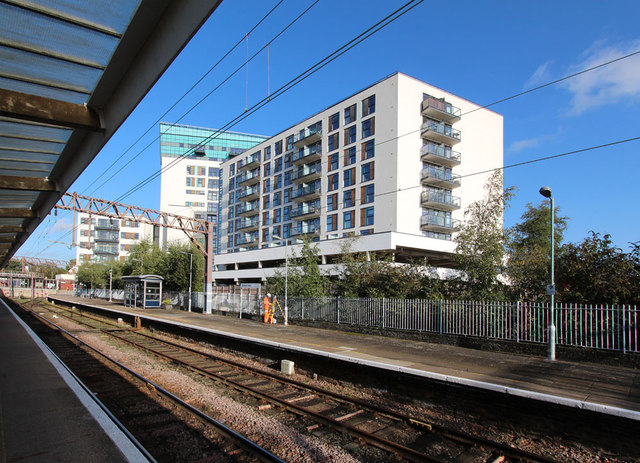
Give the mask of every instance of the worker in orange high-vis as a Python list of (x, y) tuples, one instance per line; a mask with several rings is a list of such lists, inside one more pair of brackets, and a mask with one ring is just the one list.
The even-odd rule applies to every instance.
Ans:
[(266, 323), (270, 323), (270, 318), (272, 317), (271, 313), (271, 309), (270, 298), (271, 297), (270, 292), (266, 294), (263, 300), (264, 309), (263, 322)]

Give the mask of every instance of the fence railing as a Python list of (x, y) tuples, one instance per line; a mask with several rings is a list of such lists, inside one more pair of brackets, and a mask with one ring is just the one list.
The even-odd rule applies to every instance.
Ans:
[[(387, 329), (473, 337), (520, 342), (548, 343), (549, 305), (541, 303), (484, 301), (428, 300), (417, 300), (354, 298), (290, 298), (288, 300), (288, 316), (290, 320), (313, 321)], [(628, 352), (640, 352), (640, 309), (634, 305), (595, 305), (555, 304), (556, 344), (560, 345)], [(262, 309), (262, 296), (258, 294), (244, 294), (218, 293), (213, 295), (213, 310), (244, 315), (260, 316)], [(163, 299), (175, 306), (188, 307), (187, 293), (163, 293)], [(204, 293), (192, 293), (192, 307), (200, 311), (204, 306)], [(108, 290), (94, 290), (94, 297), (109, 298)], [(283, 315), (277, 308), (275, 317), (281, 322)], [(114, 290), (113, 299), (122, 299), (120, 293)], [(278, 296), (281, 305), (284, 310), (284, 297)]]

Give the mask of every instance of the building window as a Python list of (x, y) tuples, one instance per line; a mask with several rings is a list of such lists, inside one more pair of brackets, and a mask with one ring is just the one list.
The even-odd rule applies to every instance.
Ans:
[(332, 214), (327, 216), (327, 231), (333, 231), (337, 230), (337, 214)]
[(362, 101), (362, 116), (365, 117), (375, 112), (375, 95), (372, 95)]
[[(284, 204), (287, 204), (291, 202), (291, 188), (289, 188), (284, 190)], [(286, 174), (285, 177), (286, 179)]]
[(338, 189), (338, 173), (336, 173), (328, 176), (328, 191), (333, 191), (337, 189)]
[(282, 210), (279, 208), (274, 210), (274, 214), (273, 221), (274, 224), (279, 223), (282, 221)]
[(275, 165), (274, 172), (278, 172), (282, 171), (282, 158), (279, 158), (275, 160)]
[(210, 178), (207, 182), (207, 188), (213, 189), (214, 188), (218, 188), (219, 186), (219, 180)]
[(282, 176), (283, 175), (279, 174), (275, 177), (274, 189), (277, 189), (275, 190), (282, 188)]
[(339, 113), (336, 113), (330, 116), (329, 117), (329, 132), (330, 132), (339, 128)]
[(345, 145), (356, 142), (356, 127), (355, 125), (344, 129), (344, 141)]
[(285, 154), (284, 159), (285, 159), (285, 163), (284, 165), (285, 169), (287, 169), (291, 167), (291, 153), (287, 153), (289, 154)]
[(333, 193), (335, 194), (328, 195), (327, 198), (327, 211), (333, 211), (337, 209), (337, 194)]
[(293, 149), (294, 137), (294, 135), (291, 135), (287, 137), (286, 142), (286, 150), (288, 151)]
[(210, 167), (208, 169), (208, 176), (211, 177), (220, 177), (220, 168)]
[(329, 168), (328, 170), (330, 171), (338, 169), (339, 165), (339, 155), (338, 153), (334, 153), (329, 156)]
[(263, 192), (266, 193), (270, 192), (271, 190), (270, 183), (270, 179), (268, 178), (263, 181)]
[(375, 153), (374, 150), (374, 140), (370, 140), (361, 144), (361, 160), (365, 160), (368, 159), (373, 158)]
[(356, 107), (355, 103), (344, 110), (345, 125), (355, 121), (356, 115)]
[(205, 186), (205, 179), (203, 178), (196, 178), (196, 187), (204, 188)]
[(276, 207), (276, 206), (280, 206), (281, 202), (281, 192), (275, 192), (273, 196), (273, 206)]
[(343, 186), (345, 187), (352, 186), (355, 182), (355, 166), (354, 168), (348, 169), (343, 172), (343, 179), (344, 181)]
[(200, 176), (206, 176), (206, 167), (202, 166), (198, 166), (197, 169), (197, 175)]
[(269, 215), (269, 211), (264, 211), (263, 214), (262, 221), (263, 219), (263, 225), (268, 225), (270, 224)]
[(352, 189), (344, 191), (343, 196), (343, 208), (349, 208), (354, 206), (355, 204), (355, 189)]
[(280, 141), (276, 142), (275, 145), (275, 156), (282, 154), (283, 143), (281, 139)]
[(195, 175), (195, 166), (188, 166), (186, 168), (188, 176), (189, 175)]
[(369, 181), (374, 179), (374, 162), (369, 162), (371, 163), (364, 164), (362, 165), (361, 170), (361, 182), (364, 182)]
[(285, 222), (290, 220), (290, 218), (291, 206), (286, 206), (283, 208), (284, 212), (283, 213)]
[(374, 207), (368, 207), (360, 210), (360, 226), (370, 226), (374, 225)]
[(186, 177), (186, 186), (195, 186), (195, 178), (191, 177)]
[(270, 207), (270, 195), (267, 195), (263, 197), (263, 208), (265, 209), (269, 209)]
[(355, 163), (356, 161), (356, 151), (355, 147), (352, 147), (345, 150), (344, 151), (344, 166), (347, 166)]
[(354, 228), (354, 211), (348, 211), (343, 213), (343, 229), (349, 229)]
[(362, 138), (367, 138), (375, 134), (375, 117), (372, 117), (362, 122)]
[(264, 176), (266, 177), (271, 175), (271, 163), (269, 162), (267, 162), (263, 167)]
[(264, 160), (266, 161), (270, 159), (271, 157), (271, 147), (269, 146), (264, 149)]
[(335, 133), (328, 136), (328, 151), (332, 151), (339, 148), (339, 132)]
[(287, 186), (291, 185), (291, 171), (289, 170), (284, 173), (284, 185)]
[(372, 203), (374, 200), (374, 184), (372, 184), (365, 186), (361, 187), (361, 202), (364, 204)]

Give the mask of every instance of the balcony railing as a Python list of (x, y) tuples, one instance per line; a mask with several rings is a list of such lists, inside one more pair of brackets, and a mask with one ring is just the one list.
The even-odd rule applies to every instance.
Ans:
[(460, 208), (460, 198), (455, 196), (451, 196), (450, 194), (446, 194), (441, 192), (429, 191), (423, 191), (421, 194), (421, 202), (422, 206), (432, 207), (438, 209), (450, 211), (451, 210), (455, 210)]
[(99, 220), (94, 226), (95, 231), (96, 230), (119, 230), (119, 224), (117, 221), (111, 222), (102, 222), (102, 224)]
[(314, 184), (315, 185), (308, 185), (304, 187), (300, 187), (296, 190), (292, 190), (291, 197), (293, 199), (299, 199), (305, 197), (309, 197), (313, 196), (316, 197), (320, 195), (321, 189), (319, 185), (318, 186)]
[(310, 166), (305, 165), (305, 166), (300, 167), (296, 170), (292, 171), (291, 176), (291, 181), (298, 182), (303, 181), (307, 181), (321, 177), (321, 164), (320, 163)]
[(421, 173), (422, 183), (428, 185), (433, 185), (445, 188), (455, 188), (461, 186), (461, 179), (460, 175), (454, 174), (439, 168), (431, 167), (427, 167), (422, 169)]
[(298, 207), (291, 210), (290, 215), (291, 218), (314, 215), (320, 215), (320, 206), (313, 206), (302, 203)]
[(429, 121), (422, 123), (421, 129), (423, 138), (435, 141), (439, 143), (443, 143), (451, 145), (458, 144), (461, 140), (461, 134), (460, 130), (454, 129), (449, 125), (442, 122)]
[(239, 246), (242, 245), (250, 244), (254, 244), (258, 242), (258, 235), (254, 233), (243, 233), (238, 235), (235, 244)]
[(254, 199), (258, 197), (260, 193), (260, 189), (258, 184), (254, 186), (242, 189), (238, 194), (237, 197), (238, 200), (247, 200)]
[(421, 149), (422, 161), (433, 162), (451, 167), (461, 164), (461, 155), (459, 152), (451, 150), (451, 148), (433, 143), (425, 143)]
[(439, 99), (429, 96), (422, 101), (422, 105), (421, 107), (423, 115), (451, 123), (458, 121), (461, 117), (461, 110), (442, 99)]
[(315, 234), (320, 234), (320, 224), (308, 224), (302, 223), (297, 226), (292, 228), (290, 234), (291, 236), (295, 236)]
[(428, 230), (449, 233), (455, 231), (459, 228), (460, 224), (459, 220), (452, 219), (449, 217), (442, 217), (430, 215), (423, 215), (421, 218), (421, 225), (423, 229)]
[(251, 170), (253, 171), (249, 171), (242, 175), (237, 178), (237, 182), (241, 185), (246, 184), (248, 184), (246, 185), (258, 183), (260, 179), (260, 175), (258, 170)]
[(308, 147), (297, 151), (292, 154), (292, 162), (296, 163), (303, 162), (311, 162), (317, 160), (321, 158), (322, 150), (321, 145), (313, 145), (312, 147)]
[(246, 202), (238, 205), (236, 211), (237, 215), (241, 215), (246, 216), (255, 215), (259, 213), (259, 206), (258, 202)]
[(239, 170), (244, 170), (251, 169), (257, 167), (260, 163), (260, 155), (259, 153), (255, 153), (240, 161), (238, 167)]
[(246, 217), (246, 218), (239, 219), (237, 222), (236, 229), (238, 230), (242, 230), (257, 229), (259, 225), (259, 222), (258, 217), (250, 218)]
[(293, 146), (299, 148), (303, 146), (312, 144), (322, 139), (322, 130), (305, 128), (302, 132), (295, 135)]
[(117, 233), (96, 233), (94, 240), (96, 242), (105, 242), (118, 243), (119, 241), (119, 237)]
[(94, 253), (97, 254), (101, 254), (118, 255), (118, 251), (116, 247), (112, 247), (96, 246), (94, 249)]

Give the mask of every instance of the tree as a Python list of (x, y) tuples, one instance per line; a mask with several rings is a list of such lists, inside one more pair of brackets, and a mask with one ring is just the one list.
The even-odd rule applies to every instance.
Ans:
[(459, 296), (470, 299), (486, 299), (505, 298), (505, 285), (498, 280), (498, 276), (502, 274), (505, 264), (505, 234), (503, 230), (503, 215), (510, 199), (513, 195), (513, 187), (503, 189), (503, 177), (501, 171), (497, 170), (489, 179), (485, 185), (486, 195), (483, 199), (473, 202), (465, 211), (464, 216), (465, 220), (455, 238), (456, 246), (455, 262), (460, 270), (464, 272), (464, 277), (457, 278), (452, 282), (457, 288)]
[(285, 279), (286, 281), (288, 296), (305, 297), (321, 297), (326, 295), (328, 286), (328, 278), (322, 274), (319, 266), (320, 260), (318, 247), (309, 240), (304, 238), (302, 247), (300, 251), (300, 256), (296, 257), (294, 252), (288, 259), (288, 270), (285, 270), (285, 265), (280, 266), (276, 271), (274, 276), (267, 279), (266, 284), (267, 291), (272, 293), (281, 295), (285, 294)]
[(580, 303), (621, 304), (640, 304), (640, 262), (638, 258), (640, 242), (632, 243), (633, 251), (628, 254), (613, 245), (610, 235), (606, 234), (602, 236), (592, 231), (590, 236), (581, 243), (564, 245), (558, 257), (556, 280), (558, 292), (558, 298), (561, 302)]
[(204, 257), (200, 251), (193, 245), (187, 244), (175, 244), (168, 247), (167, 253), (162, 257), (161, 270), (158, 274), (164, 277), (163, 287), (168, 290), (173, 291), (181, 291), (186, 292), (189, 290), (190, 270), (190, 253), (193, 257), (192, 292), (203, 291), (204, 265)]
[[(550, 209), (547, 202), (543, 201), (534, 207), (530, 202), (526, 206), (526, 210), (521, 217), (522, 221), (508, 230), (508, 258), (507, 273), (510, 279), (514, 296), (521, 299), (534, 302), (544, 301), (548, 299), (545, 289), (550, 280)], [(560, 249), (567, 226), (568, 217), (563, 217), (558, 214), (559, 208), (555, 207), (554, 236), (556, 250)]]

